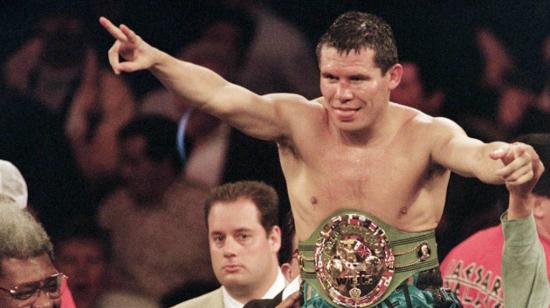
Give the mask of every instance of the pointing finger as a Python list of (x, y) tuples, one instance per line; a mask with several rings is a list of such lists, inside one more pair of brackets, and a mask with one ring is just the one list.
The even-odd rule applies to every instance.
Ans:
[(102, 26), (116, 39), (122, 41), (127, 41), (128, 37), (117, 27), (108, 19), (104, 17), (100, 17), (99, 21)]

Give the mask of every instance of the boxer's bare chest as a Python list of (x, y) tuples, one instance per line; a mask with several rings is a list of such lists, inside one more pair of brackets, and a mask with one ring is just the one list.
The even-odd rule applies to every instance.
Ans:
[(300, 216), (309, 217), (308, 222), (320, 221), (338, 209), (349, 208), (368, 212), (390, 223), (397, 220), (410, 211), (414, 211), (414, 206), (426, 185), (430, 185), (434, 178), (431, 173), (429, 147), (424, 142), (415, 142), (413, 137), (401, 136), (392, 140), (373, 145), (357, 146), (348, 146), (326, 139), (322, 142), (313, 142), (300, 149), (301, 157), (281, 157), (287, 180), (293, 210)]

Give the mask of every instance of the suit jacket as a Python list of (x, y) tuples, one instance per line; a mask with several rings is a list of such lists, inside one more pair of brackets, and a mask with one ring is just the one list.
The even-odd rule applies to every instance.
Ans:
[(196, 298), (191, 299), (183, 302), (177, 305), (171, 308), (201, 308), (205, 307), (212, 308), (224, 308), (223, 293), (221, 287), (213, 291), (205, 294)]

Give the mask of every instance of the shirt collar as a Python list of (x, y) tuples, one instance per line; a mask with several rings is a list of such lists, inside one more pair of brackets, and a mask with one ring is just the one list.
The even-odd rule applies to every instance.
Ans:
[(299, 291), (301, 282), (300, 274), (295, 279), (290, 282), (285, 288), (282, 295), (282, 300), (286, 299), (287, 297), (296, 292)]
[(277, 277), (275, 281), (271, 287), (262, 298), (263, 299), (269, 299), (273, 298), (279, 294), (286, 286), (287, 282), (279, 267)]
[[(262, 297), (262, 299), (269, 299), (273, 298), (284, 289), (287, 284), (286, 280), (283, 275), (280, 269), (278, 269), (277, 277), (275, 281), (267, 292)], [(241, 303), (230, 295), (226, 288), (222, 286), (222, 290), (224, 306), (226, 308), (242, 308), (245, 303)]]

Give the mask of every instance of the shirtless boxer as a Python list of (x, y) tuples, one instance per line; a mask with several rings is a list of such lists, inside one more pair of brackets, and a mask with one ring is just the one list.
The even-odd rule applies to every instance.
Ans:
[[(277, 142), (281, 164), (285, 177), (298, 238), (300, 242), (301, 276), (304, 281), (304, 305), (309, 307), (393, 305), (397, 301), (404, 305), (402, 297), (412, 292), (424, 293), (429, 307), (438, 300), (454, 303), (452, 295), (427, 282), (439, 275), (434, 233), (443, 211), (447, 186), (451, 171), (492, 184), (506, 184), (509, 190), (525, 196), (544, 169), (532, 147), (524, 144), (499, 142), (485, 143), (468, 137), (460, 127), (448, 119), (431, 117), (414, 109), (389, 101), (390, 92), (399, 85), (403, 69), (399, 63), (392, 30), (384, 21), (374, 15), (357, 12), (348, 12), (339, 17), (321, 38), (317, 47), (322, 97), (311, 100), (295, 94), (270, 94), (261, 96), (225, 80), (208, 69), (175, 58), (151, 46), (125, 25), (116, 26), (103, 16), (99, 21), (116, 40), (109, 52), (109, 61), (116, 74), (148, 69), (169, 89), (198, 108), (216, 116), (250, 136)], [(355, 240), (356, 257), (343, 260), (347, 267), (341, 271), (329, 265), (339, 263), (340, 245), (334, 244), (341, 240)]]

